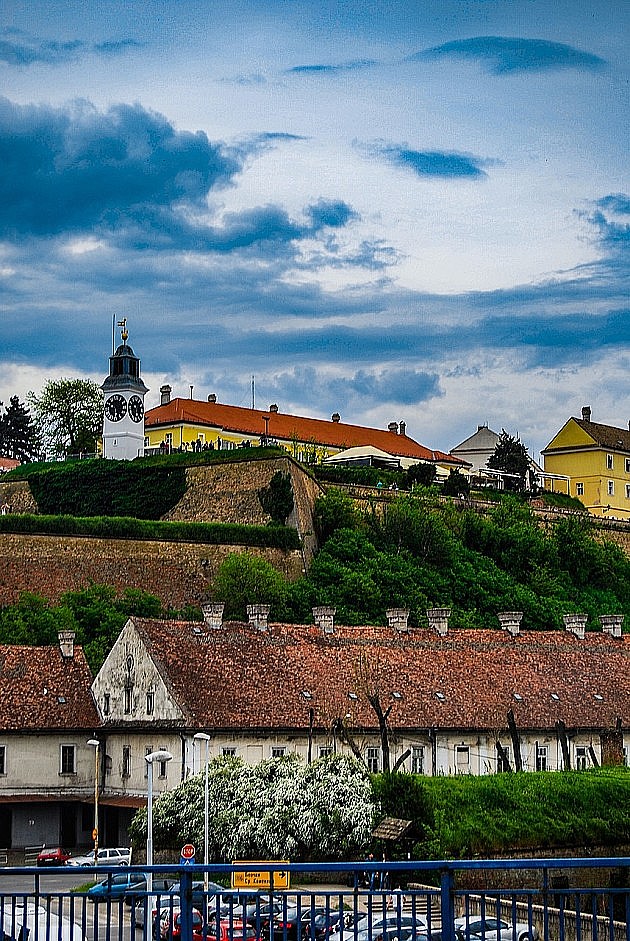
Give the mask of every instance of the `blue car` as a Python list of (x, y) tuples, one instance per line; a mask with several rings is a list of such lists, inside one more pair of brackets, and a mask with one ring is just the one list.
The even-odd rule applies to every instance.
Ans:
[(114, 873), (98, 882), (88, 890), (87, 895), (92, 901), (119, 899), (124, 899), (130, 903), (133, 896), (146, 892), (147, 888), (147, 879), (145, 873), (131, 872)]

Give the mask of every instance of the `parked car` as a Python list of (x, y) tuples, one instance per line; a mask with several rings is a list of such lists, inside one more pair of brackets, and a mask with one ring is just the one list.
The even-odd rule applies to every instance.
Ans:
[[(159, 941), (180, 941), (181, 937), (181, 910), (177, 908), (166, 907), (161, 909), (159, 918), (154, 925), (153, 937)], [(192, 912), (193, 941), (203, 941), (203, 919), (201, 913), (193, 907)]]
[(88, 889), (87, 896), (93, 901), (112, 899), (123, 899), (130, 904), (133, 897), (147, 890), (147, 879), (145, 873), (131, 872), (113, 873)]
[[(131, 849), (126, 847), (118, 847), (116, 848), (99, 848), (97, 852), (96, 865), (107, 865), (112, 866), (116, 865), (125, 866), (131, 864)], [(68, 860), (68, 865), (77, 866), (93, 866), (95, 863), (94, 852), (76, 856)]]
[(372, 917), (371, 922), (367, 915), (363, 915), (353, 924), (334, 931), (328, 937), (328, 941), (376, 941), (380, 939), (392, 941), (393, 936), (405, 941), (420, 935), (426, 935), (428, 928), (426, 920), (422, 916), (410, 914), (393, 912), (385, 916)]
[(64, 865), (70, 860), (71, 854), (60, 846), (48, 848), (44, 847), (37, 857), (36, 862), (37, 866), (60, 866)]
[(254, 926), (240, 919), (220, 918), (219, 923), (216, 918), (210, 920), (203, 933), (204, 935), (203, 941), (259, 941), (259, 937)]
[(526, 923), (518, 922), (514, 923), (490, 917), (471, 916), (455, 919), (455, 930), (461, 934), (464, 941), (537, 941), (539, 934), (538, 930), (534, 925), (530, 926)]
[[(332, 936), (332, 932), (337, 932), (344, 913), (332, 908), (303, 906), (300, 910), (296, 907), (281, 909), (274, 919), (274, 935), (285, 941), (304, 941), (304, 939), (327, 939)], [(269, 937), (268, 925), (264, 936)]]
[(8, 904), (2, 906), (2, 935), (3, 941), (22, 941), (28, 937), (41, 939), (50, 938), (56, 941), (86, 941), (80, 924), (73, 922), (65, 915), (59, 916), (42, 906), (37, 906), (33, 903), (12, 905)]

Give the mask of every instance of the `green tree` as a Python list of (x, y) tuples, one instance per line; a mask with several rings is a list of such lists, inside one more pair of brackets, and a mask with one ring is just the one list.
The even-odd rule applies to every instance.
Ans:
[(434, 464), (426, 462), (420, 462), (409, 467), (406, 472), (407, 484), (411, 490), (415, 484), (425, 487), (431, 486), (435, 481), (437, 471)]
[(9, 403), (0, 419), (0, 455), (18, 460), (22, 462), (32, 460), (38, 454), (38, 444), (34, 424), (28, 408), (19, 400), (18, 396), (12, 396)]
[(324, 543), (335, 532), (340, 529), (352, 529), (357, 525), (358, 517), (354, 502), (350, 496), (338, 488), (332, 488), (324, 495), (316, 498), (314, 509), (315, 526), (320, 543)]
[(510, 435), (503, 429), (496, 444), (494, 452), (487, 461), (487, 466), (511, 476), (503, 478), (506, 490), (520, 491), (524, 490), (529, 470), (529, 458), (527, 450), (518, 437)]
[(442, 494), (450, 496), (465, 496), (469, 494), (470, 490), (470, 484), (468, 478), (457, 468), (450, 470), (449, 476), (445, 480), (442, 487)]
[(272, 477), (268, 485), (258, 490), (259, 500), (264, 511), (270, 516), (273, 523), (285, 526), (287, 519), (294, 507), (294, 499), (290, 474), (277, 471)]
[(37, 434), (47, 451), (59, 457), (82, 452), (93, 453), (96, 449), (96, 442), (102, 432), (103, 416), (103, 398), (101, 388), (91, 380), (62, 378), (58, 380), (47, 380), (39, 396), (30, 391), (27, 396), (29, 404), (34, 411)]
[(214, 599), (225, 603), (224, 615), (227, 619), (246, 620), (246, 605), (251, 604), (271, 604), (272, 616), (276, 618), (284, 611), (287, 589), (286, 580), (271, 564), (261, 557), (246, 553), (231, 553), (220, 565), (211, 587), (211, 593)]

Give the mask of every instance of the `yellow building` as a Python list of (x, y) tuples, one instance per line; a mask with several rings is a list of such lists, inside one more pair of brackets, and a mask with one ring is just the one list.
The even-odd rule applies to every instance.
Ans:
[[(626, 520), (630, 520), (630, 430), (592, 422), (590, 407), (583, 407), (581, 418), (571, 417), (542, 452), (545, 472), (550, 475), (567, 476), (570, 495), (579, 498), (592, 515)], [(546, 480), (547, 489), (565, 489), (552, 480)]]
[(374, 448), (390, 456), (395, 464), (404, 469), (418, 462), (432, 463), (447, 474), (451, 468), (465, 469), (470, 465), (455, 456), (426, 447), (407, 435), (405, 422), (391, 422), (386, 430), (342, 423), (337, 412), (328, 420), (296, 416), (280, 412), (276, 404), (264, 410), (220, 404), (212, 394), (206, 402), (185, 398), (171, 399), (169, 385), (161, 388), (161, 404), (145, 414), (145, 455), (162, 450), (201, 450), (205, 448), (229, 450), (245, 445), (275, 444), (283, 448), (299, 462), (318, 463), (346, 449), (355, 447)]

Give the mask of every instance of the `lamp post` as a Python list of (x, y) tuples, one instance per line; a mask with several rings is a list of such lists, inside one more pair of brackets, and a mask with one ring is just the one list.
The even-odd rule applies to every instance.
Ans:
[(208, 860), (208, 853), (209, 803), (208, 778), (208, 752), (210, 737), (207, 733), (199, 732), (192, 737), (196, 740), (205, 742), (205, 778), (204, 801), (204, 863), (205, 867), (204, 876), (204, 892), (207, 893), (209, 885)]
[(100, 754), (100, 741), (96, 739), (91, 739), (86, 743), (94, 749), (95, 760), (94, 779), (94, 826), (93, 830), (94, 848), (94, 865), (97, 865), (98, 858), (99, 836), (99, 776), (100, 764), (99, 760)]
[[(146, 846), (147, 868), (153, 866), (153, 762), (157, 763), (172, 761), (173, 755), (167, 751), (159, 750), (144, 756), (147, 763), (148, 784), (147, 799), (147, 841)], [(147, 893), (149, 898), (152, 891), (152, 871), (147, 871)], [(150, 912), (152, 903), (150, 902), (148, 907)]]

